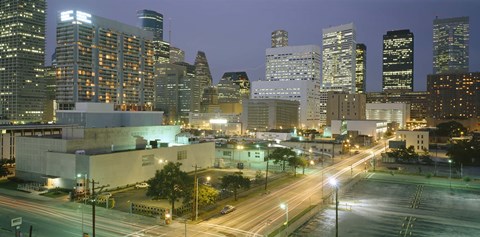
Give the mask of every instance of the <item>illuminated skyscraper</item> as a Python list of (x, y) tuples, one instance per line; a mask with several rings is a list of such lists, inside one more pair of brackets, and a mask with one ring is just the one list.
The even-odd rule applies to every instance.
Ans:
[(163, 41), (163, 15), (155, 11), (149, 10), (138, 10), (137, 13), (138, 23), (138, 27), (139, 27), (145, 30), (153, 33), (153, 42), (154, 56), (155, 62), (162, 63), (168, 63), (170, 55), (170, 43)]
[(57, 46), (56, 50), (57, 64), (57, 101), (61, 110), (69, 110), (74, 108), (75, 102), (92, 102), (115, 103), (116, 109), (127, 110), (149, 110), (153, 108), (154, 96), (154, 73), (153, 48), (152, 44), (153, 34), (142, 29), (80, 11), (71, 10), (59, 13), (57, 28)]
[(322, 57), (323, 61), (322, 70), (323, 73), (322, 88), (328, 91), (341, 91), (349, 93), (356, 93), (356, 88), (355, 72), (356, 64), (356, 37), (355, 28), (353, 23), (352, 23), (342, 25), (325, 29), (323, 29), (323, 53)]
[(356, 44), (356, 76), (355, 74), (356, 82), (356, 93), (365, 93), (366, 89), (366, 76), (367, 70), (366, 65), (367, 61), (366, 59), (367, 53), (367, 49), (365, 44)]
[(469, 17), (460, 17), (456, 18), (439, 19), (437, 17), (433, 22), (433, 74), (452, 73), (465, 73), (469, 71)]
[(185, 60), (185, 52), (182, 50), (176, 47), (170, 46), (170, 63), (184, 62)]
[(224, 79), (232, 81), (237, 85), (239, 86), (240, 94), (242, 98), (242, 99), (246, 99), (250, 98), (250, 82), (246, 72), (225, 72), (222, 77), (222, 79)]
[(413, 77), (414, 75), (414, 34), (407, 29), (406, 30), (388, 31), (386, 35), (383, 36), (383, 90), (387, 92), (392, 92), (413, 91), (414, 81)]
[(196, 78), (200, 83), (200, 88), (202, 95), (203, 93), (203, 89), (204, 89), (212, 85), (212, 78), (207, 59), (205, 53), (201, 51), (198, 51), (195, 61), (194, 65), (195, 67), (195, 72)]
[(45, 48), (45, 40), (46, 0), (2, 0), (0, 3), (0, 121), (7, 123), (15, 123), (38, 122), (42, 120), (43, 112), (44, 111), (45, 87), (43, 79)]
[(280, 47), (284, 47), (288, 46), (288, 32), (284, 30), (275, 30), (277, 31), (273, 31), (271, 35), (271, 47), (274, 48)]

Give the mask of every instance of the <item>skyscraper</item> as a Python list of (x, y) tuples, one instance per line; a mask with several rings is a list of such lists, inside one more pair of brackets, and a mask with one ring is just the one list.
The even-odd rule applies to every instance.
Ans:
[(273, 48), (280, 47), (284, 47), (288, 46), (288, 32), (284, 30), (275, 30), (277, 31), (273, 31), (271, 35), (271, 47)]
[(383, 90), (389, 92), (413, 91), (414, 73), (414, 35), (410, 30), (406, 29), (404, 30), (388, 31), (386, 35), (383, 36)]
[(203, 89), (208, 87), (212, 85), (212, 78), (207, 59), (205, 53), (201, 51), (198, 51), (197, 54), (194, 65), (195, 67), (196, 81), (197, 79), (200, 83), (200, 89), (203, 94)]
[(0, 4), (0, 113), (0, 119), (3, 122), (18, 123), (37, 122), (42, 120), (42, 116), (44, 109), (45, 88), (43, 77), (45, 50), (45, 36), (46, 4), (46, 0), (2, 0)]
[(57, 27), (57, 99), (60, 110), (68, 110), (73, 108), (76, 102), (93, 102), (114, 103), (117, 109), (128, 110), (149, 110), (153, 107), (154, 97), (154, 73), (153, 48), (152, 44), (153, 34), (142, 29), (80, 11), (71, 10), (60, 12)]
[(469, 71), (469, 17), (459, 17), (455, 18), (440, 19), (436, 18), (433, 22), (433, 74), (450, 73), (465, 73)]
[(176, 47), (170, 46), (170, 63), (184, 62), (185, 60), (185, 52), (182, 50)]
[(139, 27), (145, 30), (153, 33), (153, 40), (154, 58), (155, 62), (162, 63), (168, 63), (170, 55), (170, 43), (163, 41), (163, 15), (155, 11), (149, 10), (138, 10), (137, 13), (138, 23), (138, 27)]
[(266, 48), (266, 75), (265, 80), (270, 81), (280, 81), (303, 80), (320, 80), (320, 48), (315, 45), (303, 45), (299, 46), (288, 46), (276, 48)]
[(222, 77), (222, 79), (224, 79), (232, 81), (237, 85), (239, 86), (240, 91), (240, 95), (243, 99), (247, 99), (250, 98), (250, 82), (246, 72), (225, 72)]
[(366, 59), (367, 53), (367, 49), (365, 44), (356, 44), (356, 76), (355, 74), (356, 82), (356, 93), (365, 93), (366, 91), (366, 76), (367, 70), (366, 65), (367, 61)]
[(138, 26), (146, 30), (154, 33), (154, 40), (163, 40), (163, 15), (155, 11), (151, 10), (138, 10), (137, 13), (138, 22)]
[(356, 35), (355, 28), (353, 23), (352, 23), (342, 25), (325, 29), (323, 29), (323, 53), (322, 57), (323, 61), (322, 69), (323, 75), (322, 88), (328, 91), (341, 91), (349, 93), (355, 93), (356, 89), (355, 71), (356, 65)]

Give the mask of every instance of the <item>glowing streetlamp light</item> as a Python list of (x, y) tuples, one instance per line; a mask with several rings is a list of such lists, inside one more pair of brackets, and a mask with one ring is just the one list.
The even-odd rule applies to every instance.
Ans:
[(338, 207), (339, 203), (338, 198), (338, 182), (334, 179), (333, 178), (329, 180), (330, 185), (334, 187), (335, 187), (335, 196), (336, 214), (335, 223), (336, 231), (336, 235), (334, 236), (338, 237)]
[(288, 203), (282, 203), (281, 205), (280, 203), (280, 208), (285, 210), (286, 220), (285, 224), (288, 229), (288, 220), (289, 222), (288, 215)]
[(452, 160), (450, 159), (448, 160), (449, 164), (449, 175), (450, 189), (451, 187), (451, 168)]

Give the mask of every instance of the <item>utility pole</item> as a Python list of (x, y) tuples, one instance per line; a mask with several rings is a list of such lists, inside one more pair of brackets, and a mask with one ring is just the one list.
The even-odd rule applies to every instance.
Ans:
[[(192, 213), (192, 218), (193, 220), (197, 220), (198, 216), (198, 183), (197, 172), (197, 168), (201, 168), (196, 165), (192, 167), (196, 168), (194, 170), (194, 194), (195, 196), (193, 204)], [(173, 213), (173, 210), (172, 211)]]
[[(95, 188), (95, 184), (99, 184), (99, 182), (95, 182), (92, 178), (91, 184), (92, 182), (92, 197), (93, 199), (91, 200), (92, 204), (92, 237), (95, 237), (95, 209), (96, 199)], [(104, 185), (96, 188), (101, 190), (100, 191), (100, 193), (102, 189), (106, 187), (109, 187), (109, 185)]]
[(269, 156), (266, 157), (266, 163), (267, 161), (266, 165), (266, 169), (265, 182), (265, 192), (267, 189), (268, 179), (269, 163)]

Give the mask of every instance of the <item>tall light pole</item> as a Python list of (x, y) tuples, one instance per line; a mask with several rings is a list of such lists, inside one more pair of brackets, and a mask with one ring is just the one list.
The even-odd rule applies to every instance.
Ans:
[(448, 162), (449, 162), (449, 176), (450, 188), (451, 190), (451, 165), (452, 161), (450, 158)]
[(338, 198), (338, 184), (336, 180), (334, 179), (330, 179), (330, 181), (329, 181), (332, 186), (335, 187), (335, 198), (336, 212), (335, 225), (336, 231), (336, 235), (334, 236), (338, 237), (338, 207), (339, 203)]
[(282, 203), (281, 205), (280, 203), (280, 208), (285, 210), (286, 218), (286, 223), (285, 221), (287, 236), (288, 234), (288, 224), (289, 220), (288, 215), (288, 203)]

